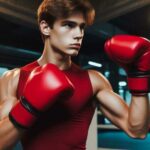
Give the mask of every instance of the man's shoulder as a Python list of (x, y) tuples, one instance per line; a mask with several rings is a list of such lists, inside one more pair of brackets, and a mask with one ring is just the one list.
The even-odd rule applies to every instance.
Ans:
[(19, 68), (15, 68), (15, 69), (10, 70), (6, 72), (1, 76), (0, 81), (0, 97), (3, 101), (5, 98), (6, 97), (13, 97), (11, 96), (15, 97), (15, 95), (18, 84), (20, 72), (20, 69)]
[(105, 88), (111, 88), (111, 86), (109, 82), (105, 76), (101, 73), (95, 70), (88, 70), (88, 72), (92, 85), (93, 89), (95, 89), (95, 91), (104, 89)]
[(19, 75), (20, 77), (21, 70), (25, 70), (26, 71), (31, 70), (35, 67), (38, 66), (38, 65), (36, 61), (29, 63), (21, 67), (12, 69), (5, 72), (3, 74), (1, 77), (1, 82), (4, 81), (5, 82), (9, 82), (7, 81), (11, 82), (16, 80), (17, 82), (19, 79)]
[(101, 73), (95, 70), (89, 69), (87, 70), (89, 75), (91, 79), (98, 80), (105, 80), (106, 79), (105, 76)]
[(10, 70), (9, 70), (3, 73), (1, 77), (2, 78), (9, 78), (18, 76), (20, 73), (20, 68), (15, 68)]
[(5, 71), (1, 77), (1, 84), (5, 85), (6, 84), (12, 84), (13, 86), (13, 83), (18, 81), (19, 79), (20, 72), (20, 68), (14, 68), (14, 69), (6, 71), (6, 73)]
[(38, 66), (38, 65), (37, 61), (35, 61), (30, 63), (29, 63), (21, 67), (12, 69), (5, 72), (4, 72), (0, 78), (1, 79), (1, 83), (6, 83), (4, 82), (11, 83), (18, 82), (20, 75), (20, 74), (22, 70), (27, 71), (31, 70)]

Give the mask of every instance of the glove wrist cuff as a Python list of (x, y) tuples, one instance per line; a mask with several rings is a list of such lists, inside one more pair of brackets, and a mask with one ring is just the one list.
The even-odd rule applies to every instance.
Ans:
[(150, 77), (145, 76), (131, 77), (131, 76), (127, 78), (128, 85), (130, 92), (134, 95), (146, 95), (149, 91), (150, 93)]
[(35, 121), (36, 121), (37, 117), (26, 109), (22, 104), (21, 102), (18, 102), (13, 108), (9, 114), (9, 118), (12, 123), (17, 127), (24, 129), (28, 129), (32, 126)]

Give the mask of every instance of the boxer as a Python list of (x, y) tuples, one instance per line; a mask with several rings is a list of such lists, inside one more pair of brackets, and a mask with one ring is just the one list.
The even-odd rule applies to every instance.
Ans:
[(20, 139), (24, 150), (85, 150), (88, 130), (95, 110), (95, 102), (99, 102), (99, 107), (103, 114), (114, 124), (120, 128), (133, 138), (145, 138), (148, 130), (149, 104), (148, 100), (149, 84), (149, 74), (150, 68), (148, 62), (150, 58), (150, 42), (140, 37), (125, 35), (114, 37), (105, 43), (105, 48), (107, 53), (113, 61), (124, 67), (128, 74), (128, 84), (131, 95), (131, 103), (129, 107), (121, 97), (114, 92), (108, 80), (99, 72), (92, 70), (84, 70), (71, 61), (71, 57), (78, 55), (83, 39), (85, 26), (93, 24), (95, 12), (90, 3), (86, 0), (44, 0), (39, 7), (38, 12), (38, 21), (44, 44), (44, 49), (41, 57), (37, 60), (20, 68), (16, 68), (7, 72), (1, 77), (0, 84), (1, 88), (0, 99), (1, 103), (0, 112), (0, 150), (5, 149), (9, 149)]

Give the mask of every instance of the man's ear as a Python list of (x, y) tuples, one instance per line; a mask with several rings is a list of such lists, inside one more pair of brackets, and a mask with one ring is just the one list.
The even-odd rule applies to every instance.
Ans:
[(50, 36), (51, 29), (47, 22), (44, 20), (43, 19), (40, 23), (40, 30), (42, 34), (46, 36)]

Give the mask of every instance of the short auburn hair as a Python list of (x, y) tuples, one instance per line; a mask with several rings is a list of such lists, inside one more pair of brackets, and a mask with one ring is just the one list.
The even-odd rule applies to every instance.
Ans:
[(39, 23), (43, 20), (44, 20), (52, 27), (56, 19), (61, 18), (66, 18), (70, 16), (75, 12), (81, 12), (85, 18), (86, 22), (87, 25), (91, 25), (93, 23), (95, 15), (95, 11), (93, 7), (88, 0), (43, 0), (43, 1), (39, 7), (38, 10), (37, 15), (38, 19), (38, 23)]

